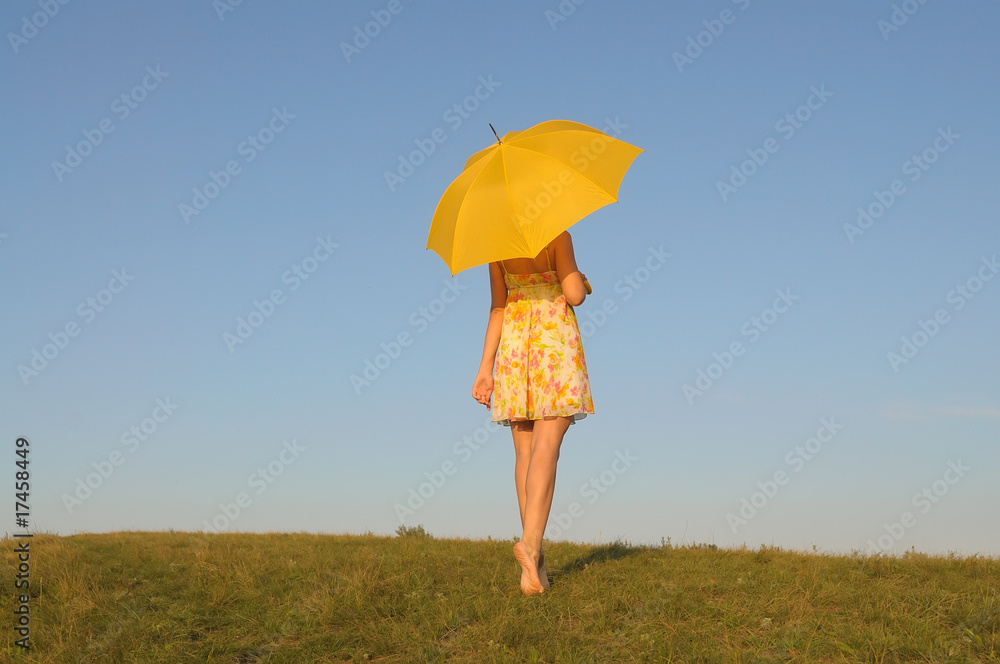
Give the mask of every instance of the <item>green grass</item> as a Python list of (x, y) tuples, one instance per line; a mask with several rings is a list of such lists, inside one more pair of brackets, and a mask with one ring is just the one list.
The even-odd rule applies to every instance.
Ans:
[(420, 527), (401, 530), (398, 537), (285, 534), (222, 534), (129, 532), (62, 537), (41, 533), (32, 538), (31, 655), (13, 645), (14, 539), (4, 539), (2, 593), (5, 621), (0, 661), (181, 663), (330, 662), (846, 662), (1000, 662), (1000, 561), (990, 558), (909, 554), (899, 557), (813, 554), (776, 549), (722, 549), (708, 545), (643, 547), (620, 542), (603, 546), (550, 542), (544, 547), (553, 587), (545, 595), (526, 598), (519, 593), (519, 569), (510, 551), (514, 541), (435, 540)]

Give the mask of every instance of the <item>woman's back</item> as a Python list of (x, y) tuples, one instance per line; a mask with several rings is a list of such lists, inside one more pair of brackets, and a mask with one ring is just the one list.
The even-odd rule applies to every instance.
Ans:
[(491, 288), (495, 288), (493, 307), (503, 307), (505, 280), (504, 274), (515, 275), (527, 275), (556, 272), (558, 282), (569, 304), (576, 306), (582, 304), (586, 296), (590, 292), (586, 285), (584, 276), (577, 269), (571, 236), (568, 231), (564, 231), (554, 239), (534, 258), (523, 257), (507, 259), (499, 262), (499, 267), (491, 267)]
[(533, 259), (523, 258), (524, 257), (508, 259), (501, 261), (502, 266), (505, 271), (510, 274), (532, 274), (555, 270), (554, 252), (549, 245)]

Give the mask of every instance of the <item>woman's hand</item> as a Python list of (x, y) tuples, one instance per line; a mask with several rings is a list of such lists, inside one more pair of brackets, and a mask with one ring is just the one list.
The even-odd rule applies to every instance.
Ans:
[(479, 402), (485, 405), (489, 410), (491, 397), (494, 387), (494, 381), (493, 377), (490, 373), (478, 372), (472, 392), (473, 397)]

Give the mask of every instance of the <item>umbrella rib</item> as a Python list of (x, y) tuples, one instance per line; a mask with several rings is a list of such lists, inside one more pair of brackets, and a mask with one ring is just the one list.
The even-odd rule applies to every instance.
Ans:
[[(545, 153), (521, 147), (508, 143), (503, 146), (509, 149), (516, 149), (532, 155), (544, 157), (564, 166), (568, 168), (585, 180), (591, 182), (597, 190), (605, 194), (608, 198), (610, 203), (617, 202), (617, 196), (610, 193), (607, 189), (572, 166), (563, 161)], [(505, 159), (503, 162), (505, 187), (514, 215), (519, 217), (509, 185), (510, 180), (507, 176), (507, 163)]]
[[(502, 163), (504, 174), (504, 185), (508, 195), (508, 199), (513, 213), (520, 223), (520, 217), (514, 202), (512, 192), (511, 193), (507, 169), (507, 160), (502, 159)], [(500, 152), (502, 158), (502, 146)]]
[(613, 202), (617, 202), (617, 196), (613, 195), (603, 186), (587, 176), (581, 171), (561, 160), (548, 154), (534, 150), (519, 147), (515, 145), (507, 146), (512, 149), (518, 149), (527, 153), (544, 157), (563, 165), (593, 184), (596, 188), (602, 191), (610, 197)]
[[(500, 147), (498, 144), (496, 153), (486, 158), (486, 162), (470, 184), (467, 190), (471, 190), (486, 170), (486, 166), (488, 165), (488, 161), (494, 159), (497, 153), (500, 153), (502, 158), (502, 152), (500, 152)], [(460, 218), (462, 211), (469, 197), (463, 196), (459, 205), (456, 218)], [(456, 238), (454, 235), (452, 239), (451, 254), (453, 258), (455, 254), (455, 248)], [(506, 168), (504, 168), (505, 180), (506, 185)], [(509, 197), (510, 197), (509, 186), (507, 188)]]

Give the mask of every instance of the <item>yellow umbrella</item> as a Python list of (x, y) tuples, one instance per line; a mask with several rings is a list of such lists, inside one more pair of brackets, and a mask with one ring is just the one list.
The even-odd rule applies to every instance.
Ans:
[(495, 144), (470, 156), (462, 172), (449, 186), (439, 202), (432, 221), (427, 246), (444, 260), (453, 275), (467, 268), (498, 260), (520, 257), (534, 257), (555, 237), (591, 212), (616, 201), (621, 180), (634, 159), (642, 150), (588, 126), (570, 121), (552, 120), (519, 132), (509, 132)]

